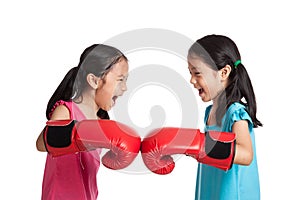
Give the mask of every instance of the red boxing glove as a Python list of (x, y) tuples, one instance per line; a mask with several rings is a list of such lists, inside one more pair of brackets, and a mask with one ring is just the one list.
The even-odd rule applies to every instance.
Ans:
[(79, 122), (76, 122), (72, 120), (49, 120), (43, 135), (47, 151), (54, 157), (79, 152), (93, 150), (97, 148), (104, 148), (111, 149), (102, 158), (103, 165), (111, 169), (121, 169), (127, 167), (135, 158), (139, 152), (141, 140), (138, 134), (131, 128), (121, 123), (111, 120), (83, 120)]
[(157, 174), (166, 174), (171, 173), (175, 166), (175, 164), (171, 155), (176, 154), (185, 154), (194, 158), (199, 162), (216, 167), (223, 170), (229, 170), (232, 166), (235, 153), (235, 134), (233, 133), (210, 131), (206, 133), (201, 133), (199, 129), (177, 128), (161, 128), (153, 131), (144, 138), (141, 145), (141, 151), (143, 160), (148, 169)]

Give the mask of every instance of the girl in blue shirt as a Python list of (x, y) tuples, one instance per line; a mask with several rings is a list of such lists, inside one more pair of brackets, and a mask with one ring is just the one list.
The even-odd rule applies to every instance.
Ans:
[(190, 48), (188, 54), (188, 67), (191, 74), (190, 83), (199, 91), (199, 95), (203, 102), (207, 102), (212, 101), (212, 105), (207, 108), (205, 114), (205, 131), (214, 130), (218, 131), (231, 132), (236, 133), (236, 149), (233, 166), (230, 170), (224, 171), (214, 167), (199, 163), (197, 176), (195, 198), (197, 200), (255, 200), (260, 199), (260, 192), (258, 170), (256, 156), (255, 140), (253, 128), (263, 125), (256, 117), (256, 100), (251, 81), (245, 68), (241, 61), (241, 57), (236, 45), (230, 38), (220, 35), (208, 35), (196, 41)]

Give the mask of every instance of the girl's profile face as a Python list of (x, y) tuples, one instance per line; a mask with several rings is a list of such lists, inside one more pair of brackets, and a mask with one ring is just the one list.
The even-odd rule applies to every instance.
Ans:
[(98, 106), (104, 110), (109, 111), (114, 105), (118, 97), (123, 95), (123, 94), (127, 89), (126, 80), (127, 82), (128, 74), (128, 64), (126, 60), (125, 59), (121, 59), (118, 63), (114, 64), (111, 69), (104, 78), (104, 79), (98, 80), (102, 82), (100, 87), (96, 90), (96, 93), (95, 100)]
[(188, 68), (190, 72), (191, 76), (190, 83), (199, 91), (199, 95), (201, 98), (203, 102), (207, 102), (213, 100), (217, 97), (220, 92), (224, 90), (223, 84), (221, 82), (220, 75), (220, 71), (216, 71), (214, 70), (210, 67), (198, 57), (190, 56), (188, 56)]

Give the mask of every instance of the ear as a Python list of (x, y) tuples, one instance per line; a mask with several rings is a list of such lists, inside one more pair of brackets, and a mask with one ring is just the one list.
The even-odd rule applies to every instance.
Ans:
[(94, 89), (97, 89), (99, 85), (99, 82), (100, 78), (91, 73), (90, 72), (87, 76), (87, 81), (90, 86)]
[(232, 69), (230, 65), (226, 65), (226, 66), (219, 70), (221, 80), (227, 80), (230, 74)]

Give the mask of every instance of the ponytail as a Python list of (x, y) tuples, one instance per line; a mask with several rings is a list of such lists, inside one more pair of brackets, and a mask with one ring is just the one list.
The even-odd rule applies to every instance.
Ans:
[(53, 107), (57, 101), (62, 100), (67, 101), (71, 100), (72, 97), (76, 91), (73, 91), (73, 87), (78, 71), (79, 67), (75, 67), (71, 69), (70, 69), (61, 82), (53, 94), (49, 101), (47, 105), (46, 114), (47, 119), (49, 120), (50, 118), (50, 114)]
[(262, 123), (257, 119), (256, 114), (257, 110), (256, 99), (251, 80), (246, 69), (242, 63), (240, 63), (235, 67), (236, 73), (232, 73), (233, 78), (231, 79), (232, 81), (226, 89), (227, 99), (228, 100), (227, 104), (228, 106), (235, 102), (238, 102), (247, 106), (247, 110), (253, 122), (254, 126), (255, 127), (262, 126)]

